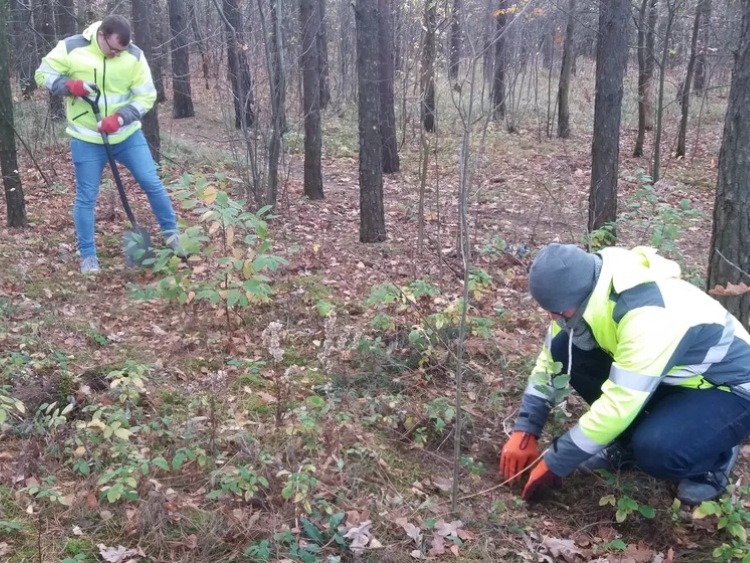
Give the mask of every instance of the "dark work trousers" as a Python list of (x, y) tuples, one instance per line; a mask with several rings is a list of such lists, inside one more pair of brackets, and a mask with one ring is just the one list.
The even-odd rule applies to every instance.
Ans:
[[(676, 480), (701, 476), (720, 467), (728, 460), (731, 449), (750, 434), (750, 401), (730, 392), (714, 388), (694, 389), (662, 384), (658, 386), (638, 416), (617, 440), (624, 446), (632, 448), (637, 468), (657, 478)], [(608, 378), (613, 358), (598, 347), (588, 352), (572, 346), (571, 385), (587, 403), (591, 404), (602, 395), (601, 387)], [(552, 340), (551, 351), (554, 360), (563, 364), (563, 373), (567, 373), (568, 355), (568, 333), (563, 331)]]

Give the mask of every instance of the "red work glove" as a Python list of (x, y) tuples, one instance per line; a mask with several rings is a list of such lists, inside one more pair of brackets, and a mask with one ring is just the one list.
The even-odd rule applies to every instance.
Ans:
[(558, 488), (562, 486), (562, 478), (556, 475), (547, 467), (546, 462), (542, 459), (540, 462), (532, 471), (522, 493), (522, 499), (528, 501), (540, 490), (551, 487)]
[(71, 95), (78, 97), (84, 97), (94, 92), (96, 90), (91, 85), (82, 80), (68, 80), (65, 84), (67, 88)]
[(539, 452), (537, 442), (537, 438), (533, 435), (526, 432), (519, 431), (515, 431), (502, 449), (499, 466), (499, 471), (505, 479), (509, 479), (523, 470), (539, 458)]
[(116, 113), (101, 120), (98, 124), (98, 131), (109, 134), (113, 134), (122, 126), (124, 122), (122, 118), (119, 114)]

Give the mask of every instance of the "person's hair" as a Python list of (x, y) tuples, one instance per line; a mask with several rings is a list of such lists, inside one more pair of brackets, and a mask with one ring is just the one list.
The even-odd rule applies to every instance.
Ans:
[(99, 28), (107, 39), (114, 34), (118, 37), (120, 43), (124, 46), (129, 45), (131, 40), (131, 27), (128, 19), (120, 15), (108, 15), (102, 22)]

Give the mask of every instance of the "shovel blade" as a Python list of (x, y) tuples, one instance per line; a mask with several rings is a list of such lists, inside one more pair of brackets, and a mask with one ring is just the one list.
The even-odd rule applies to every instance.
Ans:
[(145, 229), (139, 227), (135, 227), (125, 232), (123, 239), (123, 249), (126, 267), (135, 267), (143, 265), (144, 261), (154, 256), (150, 235)]

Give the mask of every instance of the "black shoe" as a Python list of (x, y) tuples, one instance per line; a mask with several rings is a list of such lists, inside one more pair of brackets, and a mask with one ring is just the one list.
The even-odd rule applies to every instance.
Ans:
[(717, 498), (723, 494), (729, 482), (729, 475), (738, 459), (739, 453), (739, 446), (735, 446), (731, 451), (727, 460), (716, 469), (699, 477), (681, 480), (678, 485), (677, 494), (677, 498), (682, 502), (689, 505), (696, 505)]

